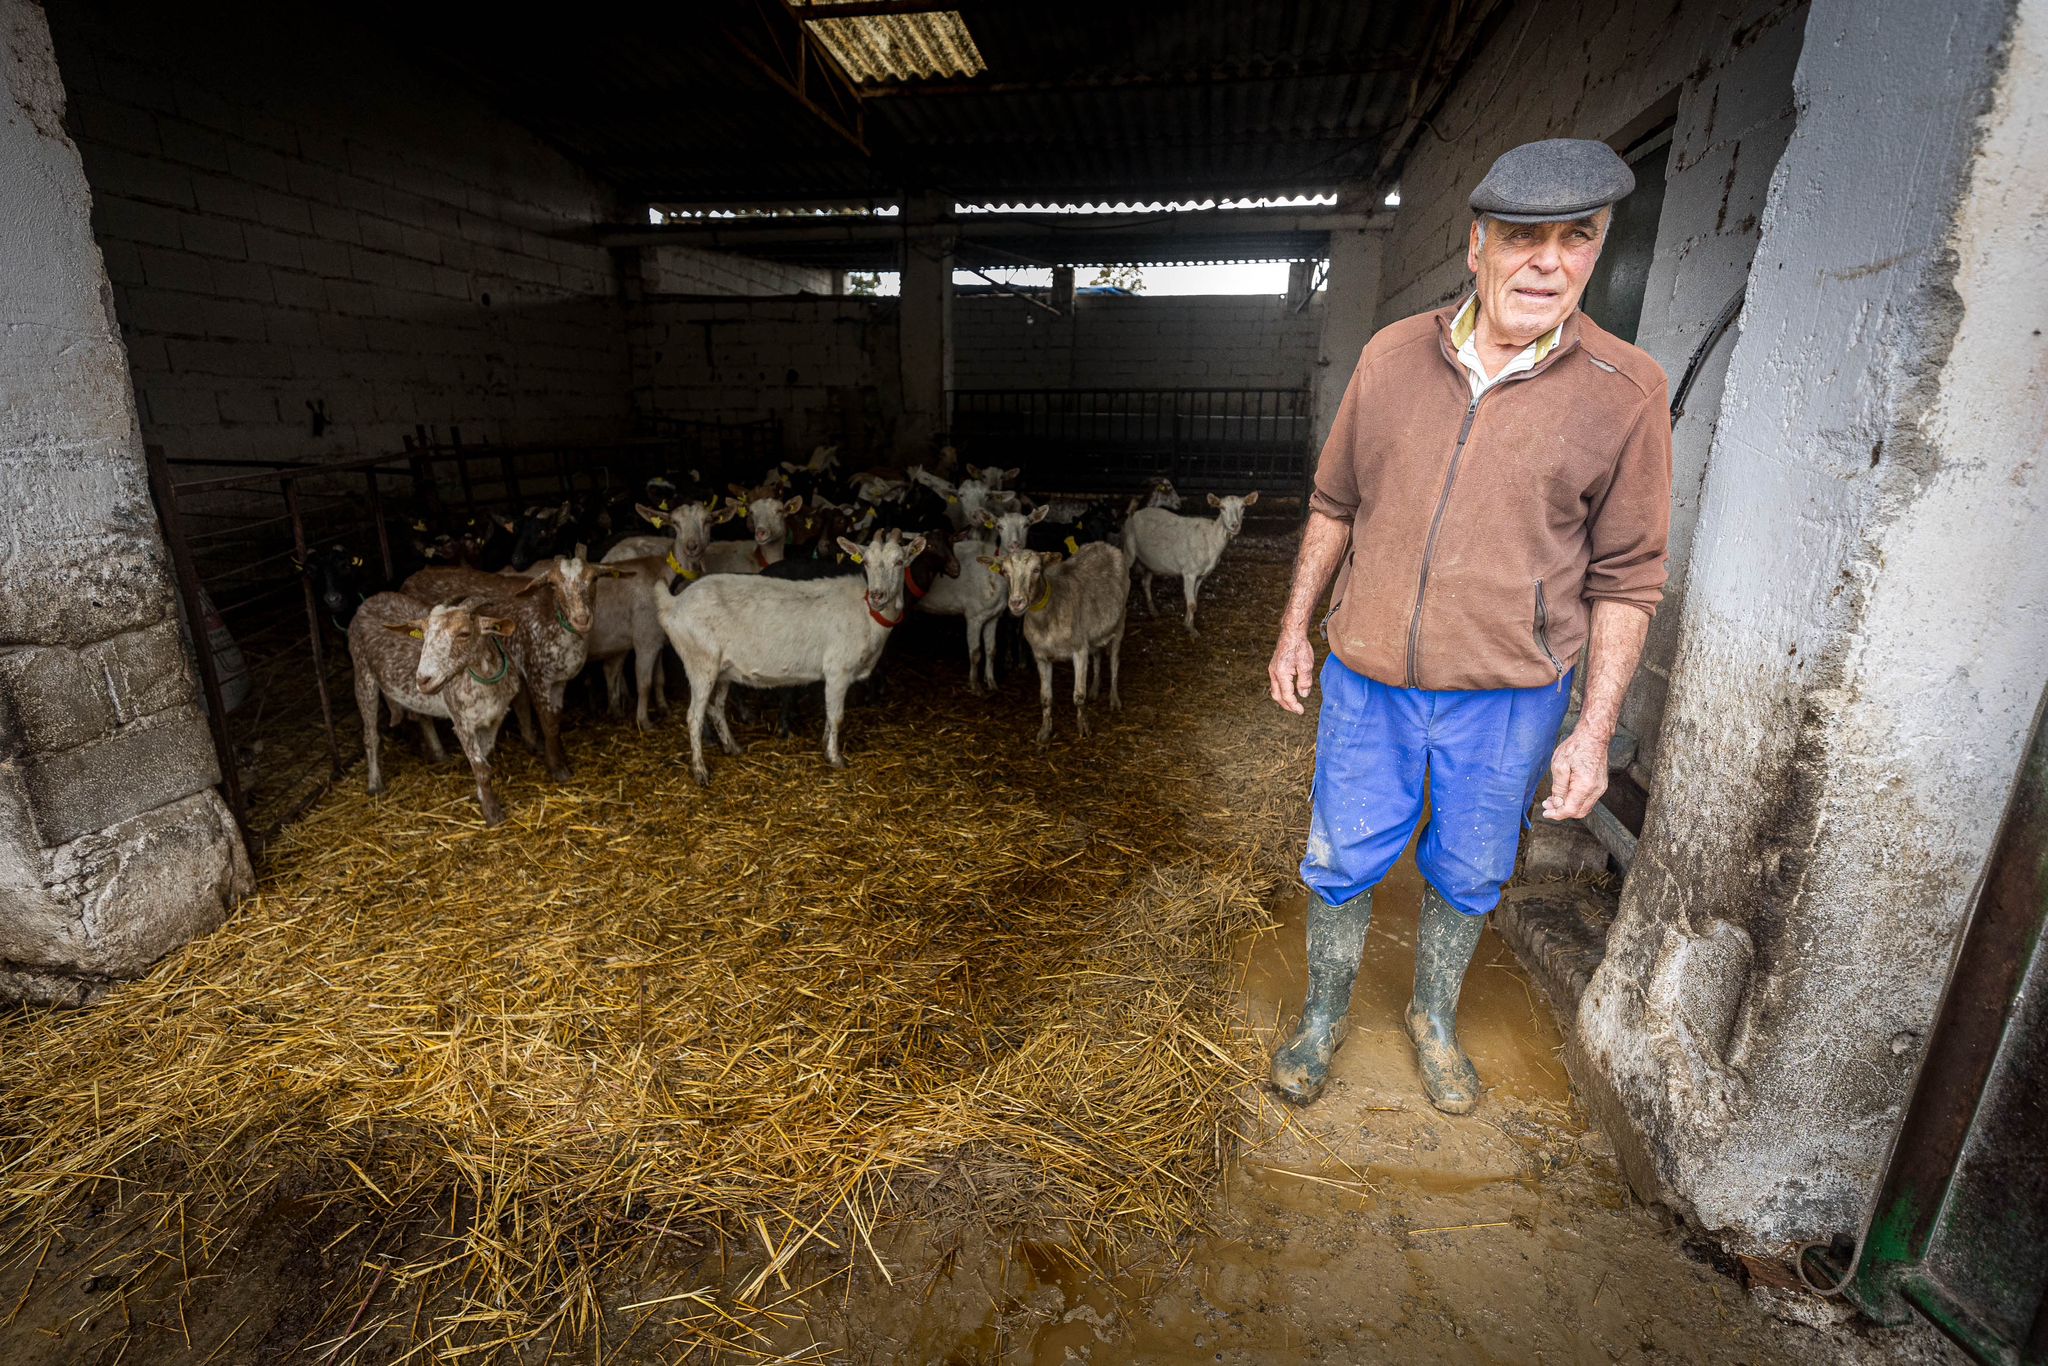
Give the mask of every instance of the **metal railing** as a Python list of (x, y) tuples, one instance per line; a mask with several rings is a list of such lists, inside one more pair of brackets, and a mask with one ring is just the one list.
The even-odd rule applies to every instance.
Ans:
[(1305, 388), (1195, 388), (1149, 389), (1065, 388), (1021, 390), (959, 389), (951, 393), (951, 437), (964, 456), (978, 464), (1018, 465), (1030, 471), (1035, 486), (1081, 490), (1129, 487), (1162, 476), (1191, 491), (1296, 491), (1305, 480), (1313, 425), (1312, 391)]
[(310, 806), (353, 764), (356, 753), (345, 621), (323, 611), (307, 552), (340, 544), (361, 557), (391, 587), (420, 563), (413, 541), (419, 526), (448, 527), (484, 510), (512, 511), (557, 498), (634, 493), (654, 474), (686, 468), (750, 479), (781, 450), (775, 423), (728, 424), (676, 422), (654, 436), (599, 443), (463, 444), (459, 432), (440, 442), (423, 428), (402, 453), (331, 463), (167, 457), (159, 446), (145, 448), (151, 490), (165, 535), (222, 776), (222, 789), (253, 849)]

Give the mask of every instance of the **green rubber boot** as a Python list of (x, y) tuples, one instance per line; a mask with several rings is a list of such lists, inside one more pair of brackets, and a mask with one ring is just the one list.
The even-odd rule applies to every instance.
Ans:
[(1426, 883), (1416, 942), (1416, 970), (1413, 995), (1406, 1012), (1406, 1027), (1413, 1042), (1426, 1094), (1433, 1105), (1450, 1114), (1465, 1114), (1475, 1107), (1482, 1089), (1476, 1071), (1456, 1038), (1455, 1015), (1462, 984), (1483, 929), (1486, 916), (1462, 914)]
[(1317, 1099), (1326, 1085), (1331, 1059), (1348, 1031), (1347, 1016), (1371, 916), (1371, 890), (1335, 907), (1311, 893), (1307, 927), (1308, 988), (1297, 1032), (1272, 1058), (1270, 1081), (1282, 1098), (1302, 1106)]

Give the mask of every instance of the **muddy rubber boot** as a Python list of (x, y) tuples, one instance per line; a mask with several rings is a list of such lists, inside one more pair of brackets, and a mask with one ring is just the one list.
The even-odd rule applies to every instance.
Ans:
[(1433, 1106), (1450, 1114), (1465, 1114), (1475, 1107), (1481, 1088), (1475, 1068), (1458, 1042), (1455, 1027), (1456, 1008), (1466, 971), (1484, 929), (1485, 915), (1464, 915), (1426, 883), (1417, 935), (1414, 992), (1405, 1017), (1426, 1093)]
[(1327, 1082), (1330, 1061), (1348, 1031), (1347, 1016), (1371, 916), (1371, 890), (1333, 907), (1311, 892), (1307, 928), (1308, 986), (1298, 1029), (1272, 1059), (1270, 1081), (1282, 1098), (1301, 1106), (1318, 1098)]

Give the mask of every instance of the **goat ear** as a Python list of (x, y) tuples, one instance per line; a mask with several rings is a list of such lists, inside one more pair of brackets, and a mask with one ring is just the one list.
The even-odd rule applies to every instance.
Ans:
[(984, 568), (992, 572), (1001, 573), (1001, 563), (998, 558), (985, 555), (980, 555), (975, 558)]
[(633, 577), (633, 572), (614, 565), (601, 565), (593, 567), (593, 571), (598, 577), (615, 578)]
[(748, 490), (735, 482), (728, 484), (728, 490), (730, 494), (743, 499), (747, 494)]
[(995, 517), (987, 511), (983, 511), (978, 518), (978, 525), (984, 529), (993, 530), (997, 525)]
[(1254, 490), (1243, 498), (1243, 506), (1248, 507), (1252, 506), (1256, 504), (1260, 496), (1258, 491)]
[(1215, 493), (1210, 493), (1207, 497), (1207, 504), (1213, 508), (1220, 508), (1222, 505), (1222, 501)]
[(394, 633), (415, 638), (423, 638), (427, 622), (426, 618), (416, 618), (409, 621), (384, 623), (386, 629)]
[(842, 536), (837, 539), (837, 543), (841, 551), (856, 563), (862, 563), (866, 548), (859, 543), (847, 537)]
[(927, 546), (927, 536), (919, 534), (904, 544), (903, 548), (907, 559), (914, 559), (923, 553)]
[(502, 637), (510, 637), (517, 631), (517, 622), (511, 619), (479, 615), (476, 619), (478, 628), (482, 633)]
[(512, 595), (515, 597), (524, 597), (533, 593), (548, 583), (550, 575), (530, 579)]
[(783, 510), (786, 515), (795, 515), (801, 512), (804, 502), (804, 496), (799, 494), (787, 501), (783, 506)]
[(493, 514), (492, 519), (508, 533), (517, 531), (516, 523), (511, 519), (500, 514)]
[(1042, 565), (1049, 567), (1063, 562), (1067, 557), (1056, 551), (1040, 552), (1039, 557)]
[(1040, 505), (1029, 514), (1029, 524), (1035, 525), (1044, 521), (1049, 514), (1050, 505)]
[(657, 528), (666, 526), (670, 520), (665, 509), (658, 510), (643, 504), (635, 503), (635, 512), (642, 518)]

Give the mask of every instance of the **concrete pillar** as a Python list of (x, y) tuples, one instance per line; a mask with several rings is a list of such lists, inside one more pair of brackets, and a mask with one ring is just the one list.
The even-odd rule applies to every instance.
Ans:
[(1314, 450), (1319, 452), (1333, 422), (1335, 412), (1366, 342), (1373, 334), (1380, 297), (1381, 264), (1386, 233), (1385, 225), (1333, 230), (1330, 236), (1330, 266), (1324, 294), (1322, 333), (1317, 364)]
[(2038, 244), (2048, 227), (2048, 0), (1815, 0), (1794, 82), (1799, 117), (1773, 183), (1702, 496), (1655, 794), (1606, 955), (1579, 1007), (1575, 1065), (1638, 1187), (1751, 1253), (1858, 1228), (1871, 1198), (2047, 676), (2048, 390), (2043, 389)]
[(1053, 267), (1050, 294), (1050, 304), (1063, 315), (1070, 314), (1074, 306), (1076, 295), (1075, 269), (1070, 266)]
[(904, 206), (905, 230), (899, 321), (899, 355), (902, 408), (896, 439), (898, 453), (907, 463), (928, 460), (948, 425), (947, 394), (951, 386), (953, 359), (952, 312), (955, 235), (951, 195), (928, 192), (910, 197)]
[(63, 131), (63, 92), (41, 6), (32, 0), (0, 2), (0, 152), (0, 382), (0, 999), (78, 1004), (114, 979), (136, 975), (184, 940), (213, 928), (250, 884), (249, 867), (231, 816), (214, 790), (218, 768), (181, 643), (163, 543), (150, 500), (127, 367), (99, 251), (90, 232), (88, 191), (78, 153)]

